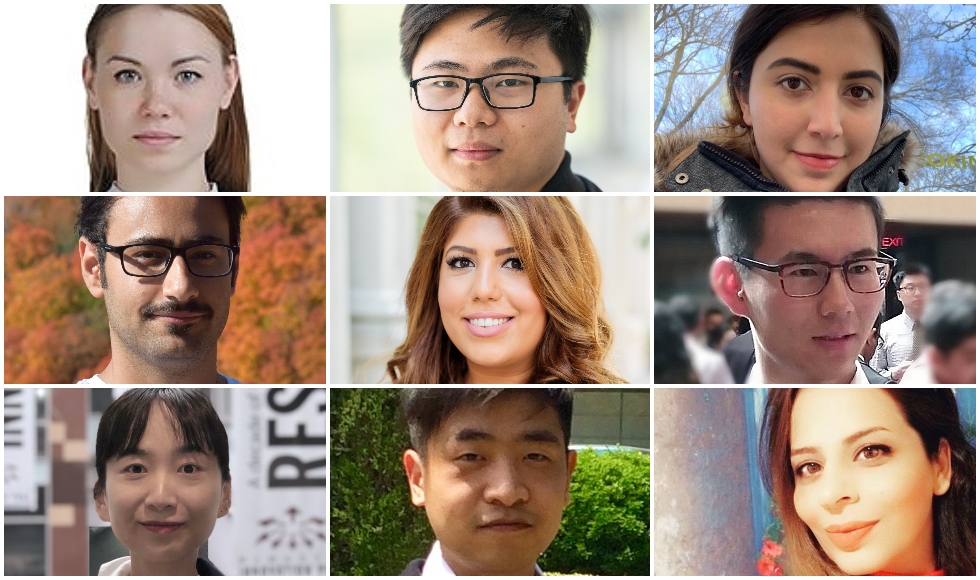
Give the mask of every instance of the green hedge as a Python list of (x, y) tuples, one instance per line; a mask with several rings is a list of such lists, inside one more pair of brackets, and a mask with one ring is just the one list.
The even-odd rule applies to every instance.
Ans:
[(595, 575), (650, 575), (650, 456), (643, 453), (631, 451), (621, 451), (598, 454), (593, 450), (585, 450), (578, 453), (578, 461), (571, 483), (571, 504), (566, 508), (559, 534), (539, 561), (540, 566), (547, 572), (573, 573)]
[(330, 463), (330, 576), (353, 575), (398, 575), (412, 559), (425, 557), (434, 539), (423, 509), (411, 505), (406, 477), (401, 462), (402, 453), (409, 445), (407, 430), (397, 419), (399, 406), (399, 388), (386, 388), (330, 389), (330, 418), (331, 422)]

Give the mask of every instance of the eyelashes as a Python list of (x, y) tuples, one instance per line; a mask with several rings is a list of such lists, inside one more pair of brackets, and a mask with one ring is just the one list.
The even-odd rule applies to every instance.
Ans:
[[(873, 466), (878, 465), (878, 461), (891, 456), (892, 452), (892, 448), (886, 445), (878, 444), (864, 445), (857, 453), (854, 458), (855, 461), (871, 462)], [(807, 478), (818, 474), (822, 468), (821, 464), (811, 461), (807, 461), (799, 465), (793, 469), (796, 478)]]
[[(451, 256), (446, 261), (446, 263), (452, 271), (458, 271), (475, 266), (472, 260), (463, 256)], [(520, 259), (515, 256), (504, 261), (502, 265), (513, 264), (512, 266), (505, 268), (517, 271), (524, 271), (524, 266)]]
[[(780, 79), (775, 83), (777, 85), (791, 95), (801, 95), (810, 87), (805, 80), (796, 76), (791, 76)], [(869, 88), (863, 85), (854, 85), (846, 89), (843, 94), (857, 101), (865, 102), (873, 100), (875, 96), (874, 92)], [(861, 96), (854, 94), (855, 91), (859, 91)], [(789, 86), (795, 83), (795, 87)]]
[[(144, 79), (138, 70), (130, 69), (125, 69), (113, 74), (113, 77), (119, 85), (133, 85)], [(184, 70), (177, 73), (174, 77), (175, 83), (183, 85), (193, 85), (204, 79), (202, 74), (193, 70)]]

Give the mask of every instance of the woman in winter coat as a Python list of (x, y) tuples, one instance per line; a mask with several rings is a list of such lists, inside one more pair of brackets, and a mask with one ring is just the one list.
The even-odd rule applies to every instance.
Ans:
[(746, 191), (769, 192), (792, 191), (853, 191), (868, 192), (897, 191), (900, 182), (905, 185), (920, 156), (920, 145), (914, 134), (889, 118), (891, 90), (900, 70), (900, 46), (897, 31), (883, 7), (876, 5), (753, 5), (748, 7), (735, 31), (726, 71), (730, 107), (721, 126), (698, 132), (677, 132), (655, 137), (655, 190), (686, 192), (711, 191)]

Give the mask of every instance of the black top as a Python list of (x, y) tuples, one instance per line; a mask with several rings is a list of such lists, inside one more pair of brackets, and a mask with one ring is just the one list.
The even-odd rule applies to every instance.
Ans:
[(571, 155), (566, 151), (565, 156), (560, 166), (555, 174), (545, 185), (541, 191), (544, 192), (601, 192), (602, 190), (592, 182), (586, 178), (575, 174), (571, 171)]
[(196, 563), (197, 572), (201, 576), (209, 575), (210, 576), (219, 576), (224, 574), (217, 569), (209, 560), (198, 557)]
[(411, 561), (401, 573), (400, 576), (420, 576), (422, 572), (423, 567), (426, 560), (424, 559), (416, 559)]

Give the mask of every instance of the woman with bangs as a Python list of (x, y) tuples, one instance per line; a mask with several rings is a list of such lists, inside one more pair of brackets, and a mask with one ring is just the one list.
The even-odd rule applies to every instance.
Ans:
[(976, 477), (975, 449), (962, 433), (956, 399), (951, 389), (831, 389), (769, 389), (760, 443), (764, 481), (775, 502), (784, 531), (788, 573), (795, 575), (975, 575)]
[(406, 285), (407, 337), (386, 365), (392, 383), (427, 384), (625, 383), (606, 363), (612, 340), (600, 291), (601, 274), (595, 249), (577, 211), (565, 197), (447, 197), (438, 202), (428, 217)]
[(250, 178), (248, 133), (235, 39), (229, 17), (221, 5), (99, 5), (87, 27), (83, 79), (87, 95), (88, 152), (90, 171), (90, 191), (167, 192), (249, 192)]

